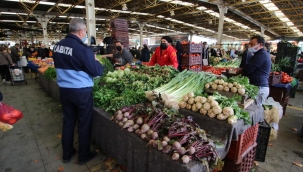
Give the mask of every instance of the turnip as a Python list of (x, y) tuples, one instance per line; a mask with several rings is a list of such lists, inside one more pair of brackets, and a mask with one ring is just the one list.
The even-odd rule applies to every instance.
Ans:
[(216, 116), (216, 115), (213, 111), (212, 109), (211, 109), (207, 111), (207, 115), (211, 118), (215, 118)]
[(228, 116), (224, 116), (224, 115), (225, 114), (222, 113), (218, 114), (216, 118), (219, 120), (224, 120), (228, 118)]
[(191, 108), (191, 106), (192, 105), (188, 104), (185, 106), (187, 107), (185, 108), (190, 110)]
[(189, 163), (190, 159), (189, 156), (185, 155), (183, 156), (182, 157), (182, 162), (185, 163)]
[(217, 90), (222, 91), (224, 89), (223, 85), (218, 85), (217, 88)]
[(237, 93), (237, 88), (236, 87), (232, 87), (231, 90), (231, 92), (236, 93)]
[(123, 118), (123, 114), (117, 114), (115, 118), (117, 121), (121, 121)]
[(148, 129), (147, 134), (149, 136), (151, 136), (154, 131), (152, 129)]
[(117, 124), (121, 127), (123, 127), (124, 123), (121, 121)]
[(134, 130), (137, 130), (140, 126), (137, 124), (136, 123), (133, 127)]
[(212, 84), (211, 88), (215, 90), (217, 89), (217, 84), (213, 83), (215, 84)]
[(195, 96), (193, 92), (190, 92), (187, 94), (189, 98), (193, 98)]
[(224, 82), (226, 82), (222, 79), (220, 79), (218, 83), (221, 85), (223, 85)]
[(152, 139), (150, 141), (149, 139), (148, 145), (154, 146), (153, 145), (153, 143), (156, 141)]
[(136, 121), (136, 125), (137, 124), (141, 125), (143, 122), (143, 121), (142, 117), (138, 117)]
[(187, 106), (186, 102), (182, 101), (178, 103), (179, 107), (182, 108), (186, 108), (186, 104)]
[(198, 103), (196, 102), (201, 102), (201, 100), (202, 96), (196, 96), (194, 99), (195, 102)]
[(143, 124), (141, 128), (140, 134), (145, 133), (149, 130), (150, 126), (147, 124)]
[(193, 154), (195, 153), (195, 148), (193, 146), (189, 146), (187, 150), (188, 154), (192, 155)]
[(130, 127), (126, 130), (129, 132), (133, 132), (134, 130), (134, 128), (132, 127)]
[(199, 112), (203, 115), (206, 115), (207, 114), (207, 110), (203, 109), (202, 107)]
[(120, 114), (123, 115), (123, 114), (121, 110), (119, 110), (116, 112), (118, 116)]
[(179, 154), (175, 152), (174, 154), (173, 152), (172, 159), (173, 160), (179, 160), (180, 155)]
[(202, 103), (206, 103), (207, 102), (207, 98), (206, 97), (202, 97), (200, 102)]
[(133, 120), (129, 120), (127, 121), (126, 121), (123, 127), (123, 128), (127, 128), (133, 126), (134, 125), (134, 121)]
[(184, 102), (187, 102), (189, 98), (187, 94), (183, 96), (182, 99)]
[(238, 88), (238, 93), (242, 95), (246, 94), (245, 93), (245, 89), (243, 88)]
[(218, 114), (222, 112), (222, 110), (220, 106), (215, 106), (217, 107), (212, 108), (214, 114)]
[(147, 137), (146, 134), (141, 134), (141, 138), (144, 139)]
[(225, 81), (222, 85), (224, 86), (222, 87), (228, 87), (228, 83), (226, 82)]
[(229, 124), (233, 125), (234, 124), (237, 122), (237, 117), (234, 115), (230, 116), (229, 116), (227, 120)]
[(191, 109), (192, 109), (193, 112), (197, 112), (199, 109), (196, 108), (196, 104), (193, 104)]
[(177, 150), (181, 148), (181, 145), (178, 141), (174, 141), (172, 145), (175, 150)]
[(215, 79), (214, 82), (216, 84), (220, 83), (219, 82), (219, 79)]
[(163, 150), (163, 149), (162, 145), (158, 145), (158, 149), (159, 151)]
[(157, 132), (153, 132), (151, 135), (151, 136), (153, 139), (157, 139), (158, 137), (158, 133)]
[(211, 108), (212, 107), (214, 107), (219, 105), (219, 103), (215, 100), (214, 100), (210, 101)]
[(164, 136), (163, 139), (163, 141), (169, 142), (170, 140), (171, 139), (167, 136)]
[(208, 110), (210, 109), (210, 105), (207, 101), (203, 106), (203, 109)]
[(233, 85), (236, 86), (239, 84), (237, 82), (233, 82)]
[(234, 110), (230, 107), (224, 107), (223, 109), (223, 113), (225, 116), (229, 116), (234, 115)]
[(225, 88), (224, 86), (224, 91), (229, 92), (230, 89), (227, 85)]
[(228, 87), (231, 88), (233, 87), (233, 84), (232, 83), (228, 83)]
[(171, 146), (169, 145), (168, 145), (164, 147), (162, 151), (162, 152), (167, 154), (168, 153), (172, 150)]
[(125, 112), (124, 114), (124, 118), (125, 116), (126, 118), (131, 114), (129, 112)]
[(208, 96), (207, 101), (209, 102), (213, 100), (214, 100), (216, 99), (212, 96)]
[(186, 153), (186, 149), (183, 147), (181, 147), (181, 148), (177, 150), (180, 155), (184, 155)]
[(202, 104), (199, 102), (198, 101), (195, 105), (198, 110), (202, 108)]
[(162, 141), (161, 143), (163, 147), (165, 147), (169, 144), (165, 141)]
[(209, 82), (210, 87), (213, 83), (214, 82)]
[(206, 83), (204, 87), (206, 88), (210, 88), (210, 84), (208, 83)]
[(191, 105), (194, 104), (195, 100), (194, 98), (189, 98), (188, 102), (187, 103)]
[(122, 119), (122, 121), (124, 124), (127, 120), (128, 122), (128, 117), (127, 119), (126, 117)]

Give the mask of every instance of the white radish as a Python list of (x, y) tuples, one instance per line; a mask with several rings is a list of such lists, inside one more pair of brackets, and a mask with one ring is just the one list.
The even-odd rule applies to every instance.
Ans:
[(163, 141), (169, 142), (170, 140), (171, 139), (167, 136), (164, 136), (163, 139)]
[(142, 117), (138, 117), (136, 121), (136, 125), (137, 124), (141, 125), (143, 122), (143, 121)]
[(134, 128), (132, 127), (130, 127), (126, 130), (129, 132), (133, 132), (134, 130)]
[(147, 132), (147, 135), (150, 136), (151, 136), (154, 131), (151, 129), (150, 128)]
[(137, 124), (136, 123), (133, 127), (134, 130), (137, 130), (140, 126)]
[(121, 121), (123, 118), (123, 114), (117, 114), (115, 118), (117, 121)]
[(144, 139), (147, 137), (146, 134), (141, 134), (141, 138)]
[(143, 124), (141, 128), (140, 134), (141, 133), (146, 133), (150, 128), (151, 127), (147, 124)]
[(189, 163), (190, 159), (189, 156), (185, 155), (183, 156), (182, 157), (182, 162), (185, 163)]
[(192, 155), (193, 154), (195, 153), (195, 148), (193, 146), (189, 146), (187, 150), (188, 154)]
[(125, 112), (124, 114), (124, 118), (125, 116), (126, 118), (131, 114), (129, 112)]
[(153, 139), (157, 139), (158, 137), (158, 133), (157, 132), (153, 132), (151, 135), (151, 136)]
[(133, 126), (134, 125), (134, 121), (132, 120), (128, 120), (128, 122), (127, 120), (123, 126), (123, 128), (127, 128)]
[(123, 118), (122, 121), (124, 124), (127, 120), (128, 122), (128, 118)]
[(183, 147), (181, 147), (181, 148), (177, 150), (180, 155), (184, 155), (186, 153), (186, 149)]
[(172, 145), (175, 150), (177, 150), (181, 148), (181, 145), (178, 141), (174, 141)]
[(179, 160), (180, 155), (179, 154), (175, 152), (174, 154), (173, 152), (172, 159), (173, 160)]
[(165, 141), (162, 141), (161, 143), (163, 148), (164, 147), (165, 147), (169, 144)]

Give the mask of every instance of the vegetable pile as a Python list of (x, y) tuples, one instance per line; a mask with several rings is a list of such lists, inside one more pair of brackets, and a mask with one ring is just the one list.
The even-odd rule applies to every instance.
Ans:
[(233, 124), (237, 122), (237, 119), (243, 119), (245, 124), (249, 124), (250, 122), (250, 118), (249, 114), (238, 106), (237, 101), (237, 97), (229, 98), (220, 95), (219, 93), (215, 92), (214, 95), (206, 97), (200, 96), (194, 96), (194, 93), (191, 92), (183, 96), (183, 100), (179, 103), (180, 108), (185, 108), (193, 111), (201, 113), (203, 115), (207, 115), (211, 118), (216, 118), (219, 120), (226, 120), (227, 118), (228, 123), (232, 125)]
[(232, 60), (225, 62), (219, 62), (218, 64), (214, 65), (214, 67), (223, 68), (238, 68), (241, 62), (241, 60), (239, 59), (234, 59), (236, 60)]
[(151, 91), (147, 91), (146, 94), (146, 98), (152, 101), (153, 100), (161, 95), (162, 98), (165, 103), (165, 106), (169, 108), (179, 109), (179, 103), (182, 99), (182, 97), (190, 92), (192, 92), (195, 94), (200, 94), (203, 92), (205, 84), (212, 81), (216, 79), (215, 75), (208, 74), (204, 72), (200, 72), (198, 73), (190, 71), (185, 70), (180, 73), (168, 83)]
[(282, 73), (281, 83), (287, 84), (285, 83), (291, 83), (293, 81), (293, 77), (289, 76), (287, 73), (283, 72)]
[(131, 105), (139, 103), (145, 100), (145, 91), (154, 89), (168, 82), (173, 78), (174, 78), (178, 71), (171, 67), (165, 67), (155, 66), (151, 67), (147, 66), (142, 66), (134, 68), (126, 68), (123, 70), (117, 70), (113, 72), (109, 71), (101, 81), (101, 86), (95, 86), (94, 91), (94, 102), (97, 107), (100, 107), (107, 111), (115, 111), (122, 107)]
[(184, 163), (188, 163), (192, 160), (198, 160), (209, 168), (209, 164), (214, 165), (210, 168), (221, 168), (222, 164), (215, 149), (215, 145), (211, 139), (207, 138), (205, 131), (196, 124), (190, 116), (185, 118), (176, 111), (164, 107), (162, 103), (154, 101), (150, 104), (140, 104), (124, 107), (118, 110), (112, 118), (118, 125), (129, 132), (134, 132), (143, 139), (147, 141), (149, 145), (166, 154), (170, 154), (173, 161), (174, 160), (180, 160)]
[(45, 78), (49, 80), (56, 79), (56, 69), (52, 67), (48, 67), (46, 71), (44, 73)]

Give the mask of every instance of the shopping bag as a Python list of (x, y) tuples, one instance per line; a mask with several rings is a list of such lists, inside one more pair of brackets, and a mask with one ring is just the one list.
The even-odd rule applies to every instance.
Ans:
[(28, 63), (27, 58), (26, 60), (26, 56), (22, 56), (18, 62), (18, 66), (21, 67), (26, 67)]
[(0, 103), (0, 120), (1, 122), (13, 125), (14, 124), (23, 117), (23, 116), (22, 112), (4, 103)]

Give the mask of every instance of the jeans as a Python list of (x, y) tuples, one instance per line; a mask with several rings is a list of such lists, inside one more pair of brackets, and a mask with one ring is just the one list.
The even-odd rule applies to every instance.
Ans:
[(269, 87), (260, 87), (259, 85), (258, 89), (259, 87), (259, 91), (257, 96), (255, 102), (256, 105), (260, 105), (262, 106), (266, 100), (269, 94)]

